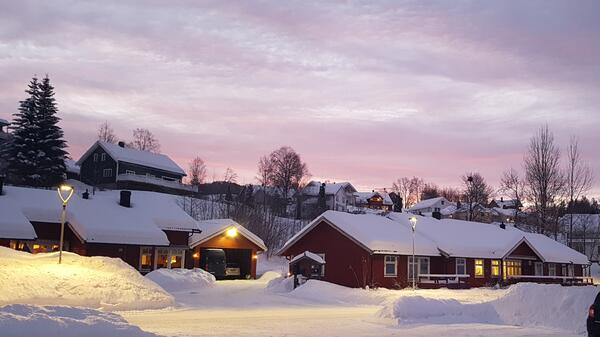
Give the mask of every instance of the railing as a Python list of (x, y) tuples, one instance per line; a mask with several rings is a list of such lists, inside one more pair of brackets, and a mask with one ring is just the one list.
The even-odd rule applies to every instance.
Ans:
[(197, 186), (187, 185), (182, 183), (178, 181), (174, 181), (150, 176), (143, 175), (129, 174), (118, 174), (115, 180), (120, 181), (127, 181), (143, 183), (161, 186), (171, 188), (193, 192), (197, 192)]
[(471, 276), (468, 274), (418, 274), (417, 277), (419, 283), (430, 283), (439, 284), (441, 280), (445, 284), (460, 284), (462, 279), (467, 279)]
[(559, 280), (564, 283), (568, 283), (575, 284), (573, 283), (589, 284), (593, 284), (593, 277), (589, 276), (559, 276), (537, 275), (510, 275), (506, 277), (509, 279), (528, 280)]

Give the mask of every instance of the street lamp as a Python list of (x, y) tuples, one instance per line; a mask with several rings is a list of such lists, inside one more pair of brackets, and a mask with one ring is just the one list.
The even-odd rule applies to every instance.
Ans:
[(412, 278), (413, 290), (417, 289), (416, 288), (416, 270), (415, 249), (415, 234), (417, 219), (414, 215), (409, 220), (411, 224), (412, 230), (412, 260), (413, 264), (412, 269)]
[(62, 261), (62, 255), (64, 236), (64, 229), (66, 213), (66, 207), (68, 203), (74, 192), (74, 188), (69, 185), (63, 184), (57, 188), (57, 190), (59, 197), (62, 202), (61, 225), (60, 239), (59, 250), (59, 265)]

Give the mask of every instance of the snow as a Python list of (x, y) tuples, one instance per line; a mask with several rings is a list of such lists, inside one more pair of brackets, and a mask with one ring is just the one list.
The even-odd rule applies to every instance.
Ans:
[(32, 225), (18, 207), (13, 200), (4, 195), (0, 195), (0, 237), (10, 239), (35, 239), (37, 236)]
[(186, 175), (184, 170), (180, 167), (166, 155), (124, 147), (118, 146), (120, 145), (97, 141), (78, 161), (77, 164), (81, 165), (83, 161), (89, 155), (99, 146), (103, 148), (114, 160), (126, 162), (159, 169), (183, 175)]
[[(344, 182), (340, 183), (325, 183), (325, 195), (335, 195), (340, 189), (350, 187), (352, 192), (356, 192), (355, 188), (348, 182)], [(302, 194), (312, 196), (318, 196), (320, 192), (320, 188), (323, 182), (317, 181), (312, 181), (306, 185), (302, 191)]]
[(231, 219), (212, 219), (210, 220), (201, 220), (197, 222), (197, 226), (203, 232), (199, 233), (195, 233), (191, 236), (189, 241), (192, 248), (226, 232), (229, 229), (234, 228), (242, 235), (247, 239), (259, 247), (264, 251), (268, 250), (262, 239), (260, 238), (238, 223)]
[(0, 329), (3, 337), (43, 336), (48, 337), (104, 337), (108, 336), (117, 337), (146, 337), (157, 336), (152, 333), (145, 332), (137, 327), (131, 325), (118, 314), (103, 312), (92, 309), (79, 308), (60, 306), (39, 306), (14, 304), (0, 307)]
[(477, 303), (464, 303), (454, 299), (428, 298), (420, 295), (401, 297), (394, 302), (385, 306), (379, 313), (384, 317), (396, 318), (399, 324), (410, 324), (487, 323), (537, 327), (549, 327), (562, 329), (573, 333), (580, 334), (585, 332), (585, 314), (599, 291), (593, 286), (581, 287), (565, 287), (558, 285), (548, 285), (521, 283), (510, 287), (503, 295), (494, 300)]
[(192, 192), (197, 192), (198, 189), (197, 186), (187, 185), (180, 182), (176, 180), (169, 180), (158, 177), (143, 175), (125, 173), (117, 175), (116, 181), (126, 181), (146, 183), (156, 185), (162, 186), (175, 189), (184, 190)]
[[(131, 208), (119, 206), (120, 191), (101, 191), (89, 196), (87, 200), (82, 198), (79, 194), (84, 191), (76, 191), (67, 207), (66, 221), (84, 241), (92, 243), (113, 243), (143, 245), (169, 245), (169, 241), (162, 229), (187, 231), (197, 228), (195, 220), (182, 210), (176, 202), (176, 196), (153, 192), (133, 191), (131, 197)], [(52, 223), (60, 223), (60, 202), (56, 190), (48, 190), (5, 186), (6, 193), (0, 197), (13, 205), (5, 214), (10, 217), (19, 217), (18, 213), (22, 213), (28, 221), (32, 221)], [(31, 224), (16, 221), (13, 226), (19, 226), (23, 232), (33, 230)], [(3, 201), (1, 208), (8, 207)]]
[(289, 261), (285, 257), (277, 256), (268, 256), (268, 254), (259, 254), (257, 262), (257, 277), (261, 277), (263, 274), (270, 273), (274, 273), (282, 275), (286, 275), (289, 270)]
[(373, 191), (371, 192), (355, 192), (354, 195), (355, 195), (357, 204), (367, 204), (369, 199), (376, 195), (382, 197), (383, 199), (383, 204), (386, 205), (393, 205), (393, 203), (388, 193), (383, 193)]
[(429, 208), (432, 207), (439, 202), (444, 201), (444, 204), (449, 205), (451, 204), (446, 198), (442, 197), (438, 197), (436, 198), (432, 198), (420, 201), (420, 202), (412, 206), (408, 211), (412, 212), (421, 209)]
[(134, 269), (120, 259), (103, 257), (84, 257), (73, 253), (63, 252), (63, 260), (61, 265), (58, 264), (58, 253), (48, 253), (32, 254), (17, 251), (0, 246), (0, 305), (16, 304), (57, 305), (82, 306), (107, 310), (154, 309), (167, 307), (174, 304), (173, 298), (155, 283), (145, 278)]
[(9, 125), (10, 123), (5, 119), (0, 118), (0, 125), (6, 126), (4, 125)]
[(65, 164), (67, 172), (76, 173), (76, 174), (80, 174), (80, 166), (76, 164), (76, 163), (74, 160), (70, 159), (66, 159), (65, 162)]
[(324, 259), (320, 256), (316, 254), (309, 251), (305, 251), (304, 253), (298, 255), (291, 259), (290, 263), (293, 263), (301, 259), (301, 258), (306, 257), (320, 264), (324, 264), (326, 263)]
[[(316, 226), (323, 220), (342, 231), (368, 249), (374, 252), (383, 253), (387, 252), (407, 255), (412, 253), (412, 231), (407, 227), (400, 225), (395, 221), (382, 216), (370, 214), (351, 214), (342, 212), (330, 211), (326, 211), (306, 226), (289, 240), (286, 243), (280, 251), (283, 252), (290, 246)], [(415, 250), (417, 255), (428, 256), (439, 256), (440, 253), (436, 245), (433, 241), (417, 232), (415, 239)]]
[(212, 286), (216, 280), (213, 275), (199, 268), (189, 269), (163, 269), (165, 268), (155, 270), (147, 274), (145, 277), (151, 280), (169, 292), (176, 291), (184, 291), (197, 290), (203, 288)]

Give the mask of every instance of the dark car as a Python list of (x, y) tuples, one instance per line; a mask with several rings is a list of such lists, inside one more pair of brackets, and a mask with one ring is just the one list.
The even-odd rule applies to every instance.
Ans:
[(596, 297), (594, 303), (590, 307), (588, 312), (587, 325), (588, 337), (600, 337), (600, 292)]
[(203, 249), (201, 252), (200, 267), (206, 271), (214, 275), (217, 279), (221, 279), (225, 278), (226, 274), (226, 258), (225, 253), (223, 249)]

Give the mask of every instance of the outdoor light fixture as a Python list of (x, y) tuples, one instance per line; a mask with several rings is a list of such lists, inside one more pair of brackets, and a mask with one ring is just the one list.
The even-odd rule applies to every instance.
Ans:
[(193, 258), (198, 259), (199, 257), (199, 253), (195, 252), (197, 253), (195, 253), (191, 256), (193, 256)]
[(412, 228), (412, 254), (413, 260), (412, 258), (413, 263), (412, 270), (412, 276), (413, 290), (416, 290), (416, 269), (415, 248), (415, 234), (417, 219), (414, 215), (409, 220), (411, 224)]
[(59, 248), (59, 265), (62, 261), (62, 254), (64, 238), (64, 229), (66, 213), (66, 208), (69, 201), (74, 193), (74, 189), (72, 186), (65, 184), (58, 186), (57, 191), (59, 197), (62, 202), (61, 223), (60, 241)]
[(226, 235), (231, 238), (236, 237), (238, 233), (237, 228), (233, 227), (231, 227), (226, 231)]
[(257, 260), (258, 256), (255, 254), (251, 257), (255, 260)]

